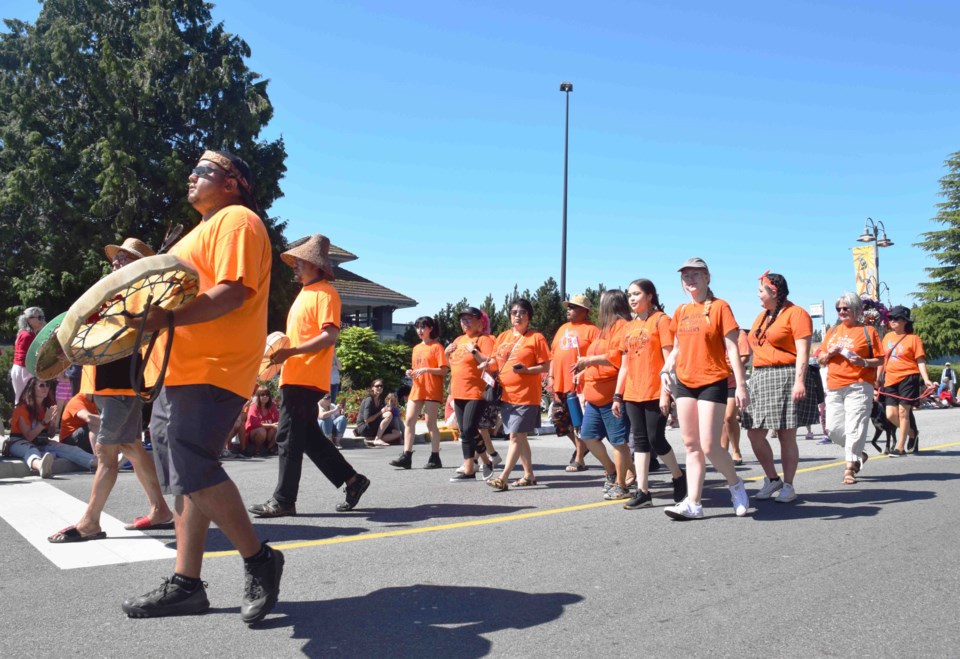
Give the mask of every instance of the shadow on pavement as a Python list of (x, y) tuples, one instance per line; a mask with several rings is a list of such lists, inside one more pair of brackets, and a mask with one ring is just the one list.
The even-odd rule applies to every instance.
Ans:
[[(283, 523), (265, 519), (254, 519), (254, 526), (259, 537), (263, 540), (268, 540), (272, 544), (279, 544), (292, 541), (302, 542), (307, 541), (324, 540), (339, 537), (354, 536), (370, 532), (369, 528), (347, 527), (323, 527), (310, 525)], [(219, 529), (214, 526), (209, 529), (205, 552), (230, 551), (236, 549)], [(170, 532), (169, 541), (165, 544), (171, 548), (176, 548), (175, 536)]]
[[(859, 477), (859, 483), (842, 490), (823, 491), (808, 493), (798, 493), (798, 499), (792, 504), (780, 504), (772, 500), (764, 501), (751, 500), (751, 516), (758, 521), (776, 521), (796, 519), (809, 519), (840, 520), (861, 517), (869, 517), (877, 515), (885, 505), (934, 499), (937, 495), (932, 491), (919, 491), (877, 487), (873, 487), (870, 477)], [(729, 508), (729, 496), (719, 495), (716, 499), (717, 505), (723, 505)], [(874, 483), (886, 483), (890, 481), (890, 477), (879, 477)]]
[[(301, 651), (306, 656), (371, 656), (410, 657), (453, 656), (466, 658), (486, 656), (493, 651), (493, 644), (482, 635), (506, 629), (527, 629), (552, 622), (562, 615), (565, 607), (582, 601), (582, 596), (570, 593), (529, 593), (493, 588), (425, 585), (381, 589), (364, 596), (313, 602), (288, 602), (280, 601), (270, 617), (257, 626), (261, 628), (293, 627), (293, 637), (307, 640)], [(507, 648), (499, 648), (498, 653), (506, 653)]]

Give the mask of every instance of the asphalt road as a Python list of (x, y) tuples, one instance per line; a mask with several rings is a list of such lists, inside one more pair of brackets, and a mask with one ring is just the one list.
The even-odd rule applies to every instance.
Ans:
[[(348, 449), (347, 458), (374, 482), (356, 510), (338, 514), (333, 508), (342, 498), (314, 467), (305, 465), (297, 517), (255, 521), (259, 534), (284, 551), (287, 559), (280, 604), (260, 626), (250, 629), (239, 620), (242, 564), (220, 532), (211, 529), (203, 575), (213, 609), (204, 616), (130, 621), (119, 609), (123, 598), (150, 590), (174, 569), (169, 559), (60, 570), (4, 519), (0, 521), (3, 657), (346, 656), (744, 656), (957, 656), (959, 643), (956, 549), (960, 543), (960, 462), (960, 409), (918, 412), (922, 453), (904, 458), (872, 457), (855, 486), (842, 486), (842, 450), (802, 440), (797, 503), (756, 502), (747, 518), (734, 517), (728, 492), (716, 474), (709, 471), (704, 521), (669, 521), (661, 509), (670, 502), (668, 474), (654, 475), (656, 508), (628, 512), (601, 499), (602, 472), (594, 462), (586, 473), (564, 473), (570, 450), (566, 440), (545, 436), (531, 441), (541, 486), (497, 494), (483, 484), (449, 484), (448, 479), (459, 462), (459, 444), (443, 444), (444, 470), (422, 470), (429, 449), (418, 445), (411, 472), (387, 466), (397, 449)], [(278, 463), (271, 459), (225, 463), (248, 504), (266, 500), (272, 492)], [(132, 474), (122, 474), (105, 512), (125, 522), (144, 512), (145, 499)], [(85, 502), (89, 491), (90, 475), (68, 474), (46, 482)], [(761, 476), (748, 448), (740, 472), (745, 480)], [(173, 532), (150, 532), (150, 536), (171, 545)], [(0, 497), (22, 481), (0, 481)], [(667, 434), (676, 450), (681, 448), (677, 430)]]

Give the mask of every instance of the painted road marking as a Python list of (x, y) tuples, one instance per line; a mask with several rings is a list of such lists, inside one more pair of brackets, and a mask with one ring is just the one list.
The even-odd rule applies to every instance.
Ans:
[[(515, 521), (609, 506), (618, 504), (622, 505), (623, 501), (613, 500), (537, 511), (433, 526), (333, 538), (271, 545), (278, 549), (297, 549), (388, 538), (466, 528)], [(806, 473), (845, 465), (845, 461), (798, 469), (797, 473)], [(238, 555), (236, 551), (205, 552), (204, 558), (212, 558)], [(921, 449), (921, 453), (960, 445), (960, 441)], [(742, 479), (747, 482), (763, 480), (762, 475)], [(869, 459), (887, 458), (887, 455), (878, 455)]]
[(122, 522), (106, 514), (101, 515), (101, 528), (108, 534), (106, 539), (79, 543), (51, 544), (46, 538), (58, 530), (74, 524), (83, 515), (87, 504), (51, 485), (36, 479), (24, 479), (16, 482), (7, 482), (0, 493), (0, 516), (43, 555), (60, 569), (70, 569), (174, 558), (176, 554), (175, 549), (142, 532), (125, 530)]

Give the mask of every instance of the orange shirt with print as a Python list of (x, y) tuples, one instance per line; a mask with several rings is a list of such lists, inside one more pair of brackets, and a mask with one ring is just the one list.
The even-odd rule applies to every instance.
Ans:
[(731, 372), (727, 359), (724, 338), (726, 334), (739, 329), (729, 304), (723, 300), (716, 299), (709, 303), (709, 316), (707, 312), (707, 303), (687, 303), (682, 305), (675, 311), (670, 328), (674, 333), (680, 351), (676, 365), (677, 379), (688, 388), (703, 387), (727, 379)]
[(80, 427), (87, 425), (88, 422), (79, 417), (78, 414), (83, 410), (95, 415), (99, 415), (99, 410), (92, 398), (88, 399), (88, 395), (81, 393), (75, 396), (66, 404), (61, 418), (59, 435), (61, 438), (67, 437)]
[(885, 360), (884, 367), (884, 386), (889, 387), (895, 385), (911, 375), (920, 374), (918, 360), (926, 360), (924, 348), (919, 336), (915, 334), (898, 335), (893, 332), (888, 332), (883, 339)]
[[(821, 351), (828, 352), (837, 346), (851, 350), (864, 359), (871, 358), (870, 350), (872, 346), (872, 358), (883, 358), (884, 349), (875, 327), (859, 325), (848, 327), (841, 324), (828, 330), (821, 347)], [(862, 367), (854, 365), (841, 354), (837, 352), (827, 361), (827, 390), (836, 390), (858, 382), (863, 382), (874, 385), (876, 381), (877, 369), (873, 367)], [(868, 334), (870, 341), (869, 347), (867, 340)]]
[(516, 405), (541, 405), (541, 374), (518, 373), (512, 369), (515, 364), (521, 364), (529, 368), (550, 361), (550, 351), (545, 338), (541, 333), (529, 330), (522, 336), (518, 337), (513, 329), (509, 329), (498, 336), (495, 347), (496, 360), (503, 391), (501, 401)]
[[(811, 338), (813, 331), (812, 320), (808, 312), (801, 307), (788, 302), (781, 310), (774, 322), (763, 333), (768, 321), (766, 312), (760, 313), (755, 320), (748, 335), (750, 347), (753, 351), (753, 367), (796, 365), (797, 354), (796, 341)], [(762, 344), (758, 338), (758, 329), (763, 336)]]
[(600, 334), (599, 328), (591, 322), (572, 323), (568, 322), (558, 328), (553, 340), (551, 348), (552, 359), (550, 373), (553, 380), (554, 391), (558, 393), (565, 393), (574, 391), (572, 368), (580, 356), (586, 355), (591, 344)]
[(674, 341), (670, 317), (661, 311), (653, 311), (646, 320), (636, 319), (627, 324), (620, 337), (620, 348), (627, 365), (627, 371), (623, 396), (625, 401), (640, 402), (659, 400), (661, 391), (661, 380), (659, 374), (665, 364), (663, 348), (671, 349)]
[[(418, 377), (414, 377), (409, 400), (414, 401), (435, 401), (441, 404), (444, 400), (443, 393), (443, 375), (422, 374)], [(414, 347), (412, 353), (412, 370), (424, 368), (437, 368), (449, 366), (447, 358), (442, 345), (437, 341), (431, 344), (421, 343)]]
[[(173, 348), (169, 360), (165, 381), (167, 386), (209, 384), (230, 391), (246, 399), (254, 388), (266, 341), (267, 329), (267, 305), (269, 292), (272, 257), (270, 240), (262, 221), (253, 211), (238, 205), (231, 205), (220, 210), (207, 220), (200, 223), (171, 248), (170, 253), (196, 270), (199, 276), (199, 294), (221, 283), (240, 281), (247, 290), (246, 298), (240, 306), (213, 320), (175, 328)], [(166, 331), (160, 335), (151, 357), (152, 373), (155, 378), (166, 344)]]
[(448, 357), (451, 371), (450, 390), (451, 395), (454, 400), (478, 400), (482, 399), (486, 384), (482, 378), (482, 371), (474, 355), (465, 349), (466, 345), (475, 344), (481, 354), (489, 357), (494, 352), (495, 338), (488, 334), (484, 334), (472, 338), (467, 335), (462, 335), (453, 341), (455, 348)]
[(620, 348), (623, 334), (629, 323), (627, 320), (621, 318), (616, 320), (613, 327), (607, 332), (601, 331), (596, 340), (592, 342), (588, 349), (586, 357), (603, 356), (612, 365), (593, 365), (584, 370), (582, 376), (584, 380), (584, 399), (597, 407), (611, 404), (616, 388), (616, 383), (622, 361), (622, 352)]
[[(328, 281), (322, 280), (303, 286), (288, 312), (286, 332), (291, 347), (297, 347), (318, 336), (328, 327), (340, 328), (341, 299), (337, 291)], [(331, 345), (319, 351), (307, 354), (292, 355), (282, 365), (279, 382), (280, 386), (295, 385), (325, 392), (330, 392), (330, 379), (335, 348)]]

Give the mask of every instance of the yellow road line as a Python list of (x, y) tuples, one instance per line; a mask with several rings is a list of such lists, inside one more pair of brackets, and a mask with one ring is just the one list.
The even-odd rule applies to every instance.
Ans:
[[(543, 517), (558, 514), (598, 508), (618, 504), (622, 505), (622, 501), (602, 501), (591, 503), (543, 510), (447, 524), (358, 535), (272, 545), (275, 548), (284, 550), (323, 546), (352, 542), (373, 540), (436, 532)], [(845, 465), (845, 461), (798, 469), (796, 473), (806, 473)], [(229, 551), (209, 552), (204, 554), (205, 559), (238, 555), (234, 549)], [(960, 441), (923, 448), (921, 452), (943, 449), (960, 445)], [(763, 480), (763, 475), (742, 479), (747, 482)], [(884, 454), (871, 457), (871, 459), (881, 459), (890, 457)]]

